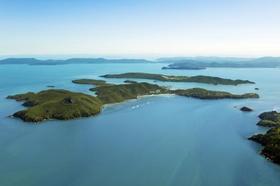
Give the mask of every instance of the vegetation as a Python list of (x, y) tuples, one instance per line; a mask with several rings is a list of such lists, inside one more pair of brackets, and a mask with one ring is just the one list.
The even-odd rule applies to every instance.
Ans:
[(277, 113), (276, 111), (273, 111), (269, 112), (265, 112), (259, 115), (260, 120), (257, 125), (267, 127), (272, 127), (279, 126), (280, 128), (280, 113)]
[(28, 107), (27, 109), (17, 112), (13, 116), (20, 118), (25, 121), (32, 122), (38, 122), (49, 119), (53, 119), (66, 120), (81, 117), (86, 117), (98, 114), (101, 110), (102, 104), (100, 100), (95, 97), (88, 95), (80, 93), (76, 93), (64, 90), (52, 89), (50, 90), (42, 91), (38, 93), (34, 93), (30, 92), (25, 94), (20, 94), (12, 96), (8, 96), (8, 99), (14, 99), (18, 101), (24, 101), (23, 105)]
[(203, 99), (240, 99), (255, 98), (259, 98), (258, 94), (253, 93), (249, 93), (240, 95), (232, 94), (227, 92), (219, 91), (212, 91), (200, 88), (194, 88), (190, 89), (182, 89), (176, 90), (173, 92), (177, 95), (183, 96), (196, 98)]
[(181, 96), (192, 97), (202, 99), (220, 99), (229, 98), (234, 99), (253, 98), (257, 98), (258, 94), (252, 94), (236, 95), (225, 92), (215, 91), (211, 91), (199, 88), (188, 89), (184, 90), (172, 90), (155, 84), (145, 83), (146, 82), (139, 83), (131, 81), (125, 84), (108, 84), (104, 81), (100, 80), (83, 79), (79, 80), (74, 80), (73, 83), (95, 85), (96, 87), (89, 89), (95, 92), (96, 96), (92, 96), (80, 93), (70, 92), (71, 91), (53, 89), (42, 91), (38, 93), (29, 92), (24, 94), (20, 94), (12, 96), (8, 96), (9, 99), (14, 99), (18, 101), (24, 101), (23, 105), (29, 108), (15, 113), (14, 116), (20, 118), (25, 121), (33, 122), (37, 122), (49, 119), (53, 119), (66, 120), (81, 117), (85, 117), (95, 115), (100, 112), (104, 104), (119, 103), (131, 99), (136, 99), (140, 96), (148, 95), (167, 94), (175, 94)]
[(123, 84), (117, 85), (103, 86), (92, 88), (91, 91), (95, 91), (97, 96), (103, 103), (104, 104), (122, 102), (129, 99), (135, 99), (139, 96), (157, 94), (164, 94), (169, 93), (171, 92), (167, 89), (154, 84), (144, 83), (131, 83), (129, 84)]
[(249, 84), (251, 84), (255, 83), (247, 80), (234, 80), (221, 78), (217, 77), (207, 76), (189, 76), (191, 77), (185, 76), (181, 76), (165, 75), (159, 74), (139, 73), (124, 73), (122, 74), (109, 74), (101, 76), (101, 77), (108, 78), (120, 78), (139, 79), (147, 79), (160, 81), (171, 82), (190, 82), (203, 83), (212, 84), (219, 85), (217, 84), (228, 85)]
[(97, 86), (100, 86), (109, 85), (105, 82), (107, 81), (102, 80), (88, 79), (79, 79), (71, 81), (76, 84), (85, 84)]
[(263, 155), (272, 161), (278, 164), (280, 164), (280, 129), (279, 127), (275, 127), (271, 129), (265, 134), (258, 134), (251, 137), (249, 139), (261, 144), (261, 145), (265, 146), (264, 147), (261, 152), (262, 156)]
[(261, 152), (262, 156), (263, 155), (272, 161), (278, 164), (280, 164), (280, 113), (275, 112), (277, 111), (273, 111), (271, 112), (265, 112), (258, 116), (262, 120), (260, 120), (258, 124), (258, 125), (266, 127), (271, 127), (270, 131), (269, 129), (265, 134), (260, 134), (254, 135), (251, 137), (249, 139), (258, 143), (259, 143), (264, 146), (264, 147)]

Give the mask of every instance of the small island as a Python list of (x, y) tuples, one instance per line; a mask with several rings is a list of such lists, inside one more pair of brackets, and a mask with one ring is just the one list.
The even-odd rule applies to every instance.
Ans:
[(102, 86), (107, 85), (106, 81), (104, 80), (88, 79), (76, 79), (78, 80), (73, 80), (72, 83), (79, 84), (84, 84), (98, 86)]
[(245, 112), (252, 112), (253, 110), (253, 109), (245, 106), (239, 109), (242, 111)]
[(23, 101), (23, 106), (27, 107), (26, 109), (15, 113), (13, 116), (28, 122), (38, 122), (50, 119), (67, 120), (82, 117), (94, 116), (99, 113), (105, 104), (119, 103), (131, 99), (136, 99), (140, 96), (166, 94), (172, 94), (180, 96), (197, 98), (200, 99), (239, 99), (256, 98), (260, 97), (256, 93), (251, 93), (239, 95), (232, 94), (227, 92), (217, 91), (212, 91), (200, 88), (184, 89), (172, 90), (165, 87), (154, 84), (143, 82), (139, 83), (135, 82), (131, 82), (123, 84), (109, 84), (102, 80), (86, 79), (81, 79), (79, 80), (73, 80), (73, 83), (94, 85), (94, 87), (89, 90), (95, 92), (96, 96), (87, 95), (87, 94), (73, 92), (65, 90), (51, 89), (36, 93), (30, 92), (6, 97), (9, 99), (14, 99), (17, 101)]
[(257, 125), (259, 125), (264, 127), (268, 127), (272, 128), (270, 129), (264, 134), (258, 134), (254, 135), (248, 139), (254, 141), (260, 144), (264, 147), (261, 152), (261, 154), (275, 163), (280, 164), (280, 113), (279, 113), (275, 111), (270, 111), (272, 112), (265, 112), (259, 115), (260, 120)]
[(146, 79), (159, 81), (168, 82), (186, 82), (201, 83), (219, 85), (230, 85), (249, 84), (253, 84), (255, 83), (248, 80), (238, 80), (240, 79), (235, 80), (222, 78), (218, 77), (208, 76), (201, 76), (203, 75), (197, 76), (176, 76), (172, 75), (154, 74), (146, 73), (134, 72), (130, 72), (132, 73), (114, 74), (109, 74), (101, 76), (101, 77), (106, 78), (119, 78), (138, 79)]

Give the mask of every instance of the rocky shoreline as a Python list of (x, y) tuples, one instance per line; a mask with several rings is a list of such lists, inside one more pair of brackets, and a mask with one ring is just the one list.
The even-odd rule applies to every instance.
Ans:
[(257, 125), (270, 128), (266, 133), (262, 134), (257, 134), (250, 137), (249, 140), (251, 140), (262, 145), (263, 147), (261, 154), (263, 155), (270, 160), (275, 163), (280, 164), (280, 113), (279, 113), (275, 111), (270, 111), (272, 112), (265, 112), (259, 115), (260, 120), (257, 124)]

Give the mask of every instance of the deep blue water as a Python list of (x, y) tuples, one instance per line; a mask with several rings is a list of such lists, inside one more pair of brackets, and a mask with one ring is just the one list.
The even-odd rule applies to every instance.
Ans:
[[(256, 126), (258, 120), (257, 115), (266, 110), (279, 109), (280, 103), (280, 69), (211, 69), (196, 71), (161, 70), (162, 64), (97, 64), (91, 65), (34, 66), (24, 65), (0, 65), (0, 186), (60, 186), (64, 185), (69, 186), (178, 186), (215, 186), (219, 185), (228, 186), (244, 185), (261, 186), (280, 186), (280, 167), (268, 161), (258, 154), (262, 147), (246, 139), (253, 134), (266, 130)], [(114, 105), (107, 106), (101, 114), (96, 117), (86, 118), (68, 121), (50, 121), (37, 125), (28, 124), (16, 119), (6, 117), (23, 108), (20, 104), (12, 100), (5, 99), (6, 95), (46, 89), (48, 84), (61, 88), (89, 93), (88, 86), (71, 84), (71, 80), (79, 78), (94, 78), (107, 73), (133, 72), (131, 71), (172, 74), (177, 75), (208, 75), (232, 78), (248, 79), (256, 82), (256, 85), (227, 86), (220, 86), (190, 83), (158, 83), (173, 88), (201, 87), (216, 90), (224, 90), (236, 93), (258, 92), (262, 98), (247, 100), (217, 100), (211, 101), (173, 96), (150, 96)], [(252, 113), (242, 113), (236, 108), (247, 105), (255, 109)], [(120, 83), (124, 80), (118, 79), (110, 82)], [(255, 86), (261, 89), (255, 92)]]

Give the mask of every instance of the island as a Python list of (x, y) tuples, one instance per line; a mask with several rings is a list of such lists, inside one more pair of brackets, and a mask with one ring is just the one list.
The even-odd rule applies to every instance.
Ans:
[(167, 82), (187, 82), (202, 83), (218, 85), (218, 84), (225, 85), (230, 85), (249, 84), (253, 84), (255, 83), (248, 80), (238, 80), (240, 79), (235, 80), (222, 78), (218, 77), (208, 76), (201, 76), (203, 75), (197, 76), (176, 76), (172, 75), (154, 74), (149, 73), (133, 72), (129, 72), (131, 73), (113, 74), (109, 74), (103, 75), (100, 77), (107, 78), (119, 78), (138, 79), (144, 79), (160, 81)]
[(141, 63), (153, 63), (153, 62), (148, 60), (142, 59), (115, 59), (95, 58), (79, 58), (59, 59), (46, 59), (26, 58), (7, 58), (5, 59), (0, 59), (0, 65), (9, 65), (7, 64), (20, 65), (24, 64), (31, 65), (49, 65), (47, 66), (54, 65), (58, 65), (77, 64), (95, 64), (106, 63), (104, 64), (113, 63), (119, 63), (117, 64), (126, 63), (130, 63), (134, 64)]
[(250, 58), (235, 58), (213, 57), (191, 57), (187, 58), (163, 58), (158, 60), (161, 62), (169, 63), (169, 65), (161, 68), (164, 69), (186, 70), (199, 70), (209, 68), (279, 68), (280, 66), (280, 57), (272, 57)]
[(240, 109), (241, 111), (246, 112), (252, 112), (253, 110), (254, 109), (244, 106), (241, 108)]
[(73, 92), (67, 90), (53, 89), (46, 90), (36, 93), (31, 92), (9, 96), (6, 98), (24, 102), (23, 105), (28, 108), (14, 113), (13, 116), (21, 119), (27, 122), (38, 122), (51, 119), (66, 120), (82, 117), (94, 116), (102, 111), (103, 105), (123, 102), (130, 99), (136, 99), (140, 96), (166, 94), (170, 94), (187, 97), (191, 97), (201, 99), (239, 99), (258, 98), (259, 96), (254, 93), (250, 93), (238, 95), (220, 91), (213, 91), (200, 88), (184, 89), (172, 90), (166, 87), (144, 82), (131, 82), (123, 84), (109, 84), (105, 81), (92, 79), (81, 79), (77, 80), (73, 80), (72, 83), (85, 84), (89, 84), (95, 86), (89, 89), (94, 92), (96, 96), (93, 96), (81, 93)]
[(14, 99), (17, 101), (23, 101), (23, 106), (27, 106), (27, 109), (14, 113), (13, 116), (21, 119), (28, 122), (38, 122), (51, 119), (66, 120), (82, 117), (87, 117), (92, 116), (98, 114), (101, 110), (102, 106), (102, 102), (97, 98), (93, 96), (87, 95), (82, 93), (78, 93), (65, 90), (55, 89), (50, 89), (36, 93), (30, 92), (23, 94), (19, 94), (12, 96), (6, 97), (9, 99)]
[(108, 85), (106, 81), (104, 80), (88, 79), (76, 79), (78, 80), (73, 80), (72, 83), (79, 84), (84, 84), (97, 86), (101, 86)]
[(198, 61), (192, 60), (188, 60), (188, 63), (174, 63), (170, 64), (167, 66), (160, 68), (163, 70), (170, 70), (168, 69), (177, 70), (203, 70), (207, 68), (203, 66), (201, 66), (196, 62)]
[(161, 68), (164, 70), (172, 69), (177, 70), (202, 70), (206, 69), (206, 67), (200, 66), (195, 63), (197, 62), (193, 60), (189, 60), (189, 63), (174, 63), (164, 67)]
[(213, 91), (205, 89), (199, 88), (193, 88), (189, 89), (182, 89), (174, 90), (173, 92), (177, 95), (181, 96), (190, 97), (201, 99), (242, 99), (255, 98), (259, 98), (259, 95), (254, 93), (248, 93), (239, 95), (235, 94), (232, 94), (228, 92), (220, 91)]
[(275, 163), (280, 164), (280, 113), (279, 113), (275, 111), (270, 111), (272, 112), (265, 112), (259, 115), (260, 120), (261, 119), (258, 123), (258, 125), (265, 127), (270, 127), (270, 129), (264, 134), (257, 134), (250, 137), (249, 140), (255, 141), (263, 146), (261, 153), (263, 155), (270, 160)]
[(0, 65), (11, 65), (9, 64), (18, 65), (22, 64), (33, 65), (56, 65), (79, 64), (107, 64), (111, 63), (118, 64), (124, 63), (137, 64), (141, 63), (148, 64), (170, 64), (165, 67), (161, 69), (172, 69), (181, 70), (179, 69), (188, 70), (199, 70), (207, 68), (276, 68), (280, 67), (280, 57), (271, 57), (249, 58), (244, 58), (222, 57), (205, 57), (184, 57), (162, 58), (154, 60), (141, 59), (113, 58), (108, 59), (106, 58), (80, 58), (58, 59), (47, 59), (25, 58), (12, 58), (0, 59)]

